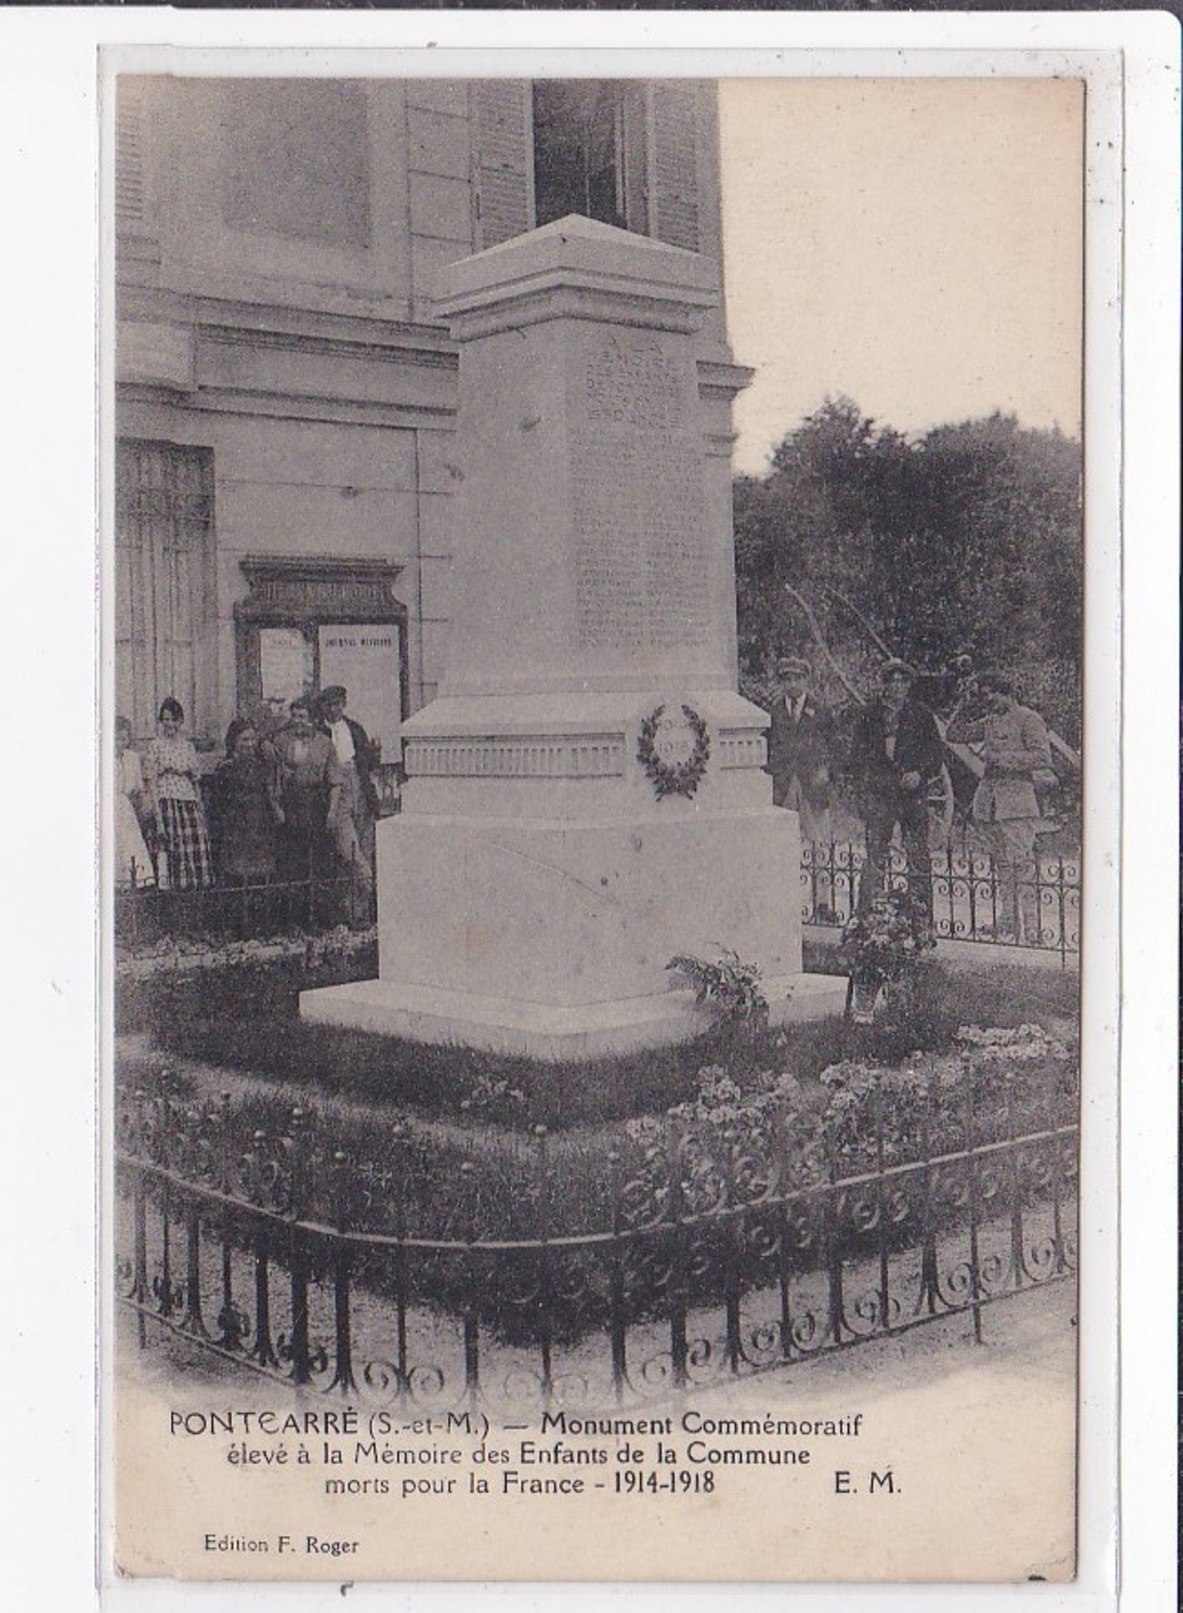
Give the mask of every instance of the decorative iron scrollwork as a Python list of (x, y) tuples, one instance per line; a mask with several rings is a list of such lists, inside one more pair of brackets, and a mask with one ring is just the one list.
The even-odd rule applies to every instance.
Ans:
[(316, 1122), (298, 1111), (284, 1131), (243, 1135), (223, 1106), (182, 1101), (169, 1083), (119, 1105), (118, 1297), (139, 1314), (141, 1337), (168, 1329), (289, 1383), (370, 1400), (453, 1407), (489, 1404), (594, 1406), (694, 1389), (722, 1378), (852, 1345), (951, 1312), (972, 1311), (975, 1329), (989, 1301), (1075, 1272), (1076, 1127), (1062, 1122), (1076, 1101), (1070, 1065), (1026, 1091), (993, 1067), (895, 1111), (876, 1087), (865, 1134), (824, 1160), (807, 1153), (785, 1114), (720, 1124), (679, 1111), (622, 1135), (598, 1198), (603, 1220), (574, 1232), (562, 1181), (563, 1147), (540, 1130), (509, 1159), (501, 1178), (464, 1161), (442, 1219), (428, 1231), (406, 1225), (423, 1201), (412, 1150), (400, 1136), (389, 1158), (355, 1159), (318, 1143)]

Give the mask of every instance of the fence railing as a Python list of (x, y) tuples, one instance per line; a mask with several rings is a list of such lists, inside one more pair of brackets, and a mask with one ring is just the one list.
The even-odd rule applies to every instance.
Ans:
[(466, 1161), (426, 1212), (418, 1173), (427, 1169), (404, 1129), (394, 1128), (373, 1160), (350, 1160), (297, 1109), (282, 1134), (246, 1131), (234, 1107), (137, 1094), (121, 1105), (117, 1127), (117, 1275), (121, 1300), (136, 1314), (141, 1346), (169, 1330), (200, 1350), (287, 1383), (374, 1401), (444, 1409), (608, 1406), (681, 1393), (897, 1334), (944, 1317), (966, 1316), (979, 1339), (988, 1304), (1073, 1275), (1076, 1265), (1076, 1099), (1018, 1100), (1006, 1082), (931, 1093), (902, 1127), (877, 1093), (862, 1130), (844, 1143), (834, 1134), (823, 1161), (811, 1167), (792, 1115), (724, 1133), (670, 1115), (647, 1139), (623, 1130), (602, 1174), (599, 1203), (584, 1219), (562, 1198), (566, 1169), (560, 1140), (540, 1130), (523, 1143), (525, 1175), (511, 1199), (518, 1221), (496, 1209), (483, 1169)]
[(197, 889), (173, 889), (134, 882), (116, 887), (114, 903), (114, 928), (117, 941), (132, 948), (167, 935), (218, 935), (243, 939), (286, 934), (296, 931), (315, 933), (360, 920), (355, 881), (347, 874), (322, 874), (312, 870), (305, 878), (212, 885)]
[[(968, 844), (952, 844), (930, 854), (927, 876), (931, 883), (933, 925), (937, 938), (990, 943), (1057, 953), (1065, 966), (1080, 950), (1080, 855), (1040, 855), (1007, 872), (999, 869), (991, 855)], [(859, 907), (867, 859), (863, 848), (847, 842), (805, 843), (802, 849), (801, 877), (803, 922), (826, 927), (841, 928)], [(893, 889), (907, 888), (909, 871), (905, 854), (893, 845), (886, 879)]]
[[(1080, 856), (1043, 856), (1017, 869), (1013, 877), (1002, 875), (988, 852), (965, 845), (952, 845), (930, 854), (930, 873), (934, 930), (939, 939), (985, 942), (1057, 954), (1065, 967), (1080, 951)], [(323, 873), (311, 868), (303, 879), (216, 885), (200, 890), (166, 890), (165, 882), (144, 884), (135, 868), (121, 872), (115, 895), (115, 934), (130, 945), (165, 934), (203, 932), (253, 936), (282, 933), (296, 928), (313, 931), (334, 927), (357, 910), (351, 881), (345, 873)], [(864, 848), (847, 842), (807, 843), (803, 845), (800, 877), (804, 923), (840, 929), (859, 905), (866, 861)], [(909, 873), (903, 852), (893, 847), (888, 879), (894, 888), (906, 888)]]

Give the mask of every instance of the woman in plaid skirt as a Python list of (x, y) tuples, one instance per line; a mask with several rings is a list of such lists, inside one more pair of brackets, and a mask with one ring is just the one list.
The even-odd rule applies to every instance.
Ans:
[(203, 888), (215, 882), (208, 834), (198, 786), (200, 771), (193, 743), (179, 733), (185, 717), (181, 705), (171, 697), (163, 701), (159, 713), (159, 735), (147, 746), (144, 759), (146, 784), (153, 802), (157, 835), (166, 857), (159, 884), (178, 890)]

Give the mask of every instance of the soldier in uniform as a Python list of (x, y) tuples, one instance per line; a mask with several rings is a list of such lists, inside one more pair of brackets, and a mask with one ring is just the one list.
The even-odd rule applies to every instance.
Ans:
[(1017, 701), (1011, 681), (999, 673), (982, 673), (977, 684), (987, 710), (979, 722), (955, 724), (951, 731), (958, 739), (981, 742), (981, 755), (985, 770), (973, 800), (972, 819), (986, 839), (992, 853), (998, 884), (998, 931), (1001, 937), (1022, 941), (1039, 920), (1032, 914), (1035, 843), (1044, 821), (1037, 792), (1056, 785), (1049, 734), (1042, 716)]

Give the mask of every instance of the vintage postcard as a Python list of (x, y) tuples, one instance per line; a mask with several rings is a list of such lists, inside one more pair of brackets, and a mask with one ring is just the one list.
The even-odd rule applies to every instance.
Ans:
[(1113, 419), (1088, 388), (1113, 360), (1112, 329), (1086, 319), (1086, 284), (1108, 285), (1116, 246), (1094, 203), (1116, 160), (1113, 62), (999, 52), (851, 65), (838, 53), (687, 76), (673, 53), (635, 68), (623, 54), (505, 62), (186, 50), (105, 53), (104, 781), (110, 1056), (105, 1109), (110, 1551), (118, 1576), (206, 1581), (623, 1580), (1068, 1584), (1108, 1543), (1081, 1529), (1081, 1361), (1110, 1359), (1112, 1267), (1096, 1223), (1112, 1207), (1114, 880), (1082, 835), (1095, 795), (1116, 798), (1116, 727), (1092, 699), (1115, 689), (1117, 555), (1105, 476)]

